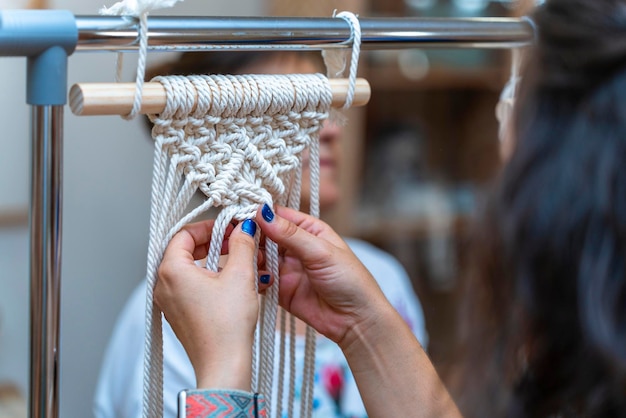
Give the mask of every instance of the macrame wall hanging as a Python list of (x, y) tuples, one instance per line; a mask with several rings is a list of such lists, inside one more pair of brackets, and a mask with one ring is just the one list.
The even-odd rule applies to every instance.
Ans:
[[(311, 194), (309, 213), (317, 217), (319, 213), (317, 178), (319, 174), (318, 135), (330, 107), (362, 106), (370, 99), (370, 89), (366, 80), (356, 78), (353, 71), (349, 79), (329, 79), (319, 74), (295, 75), (276, 75), (159, 77), (143, 86), (140, 112), (153, 114), (155, 150), (149, 256), (147, 269), (148, 291), (146, 297), (147, 314), (144, 392), (144, 416), (152, 418), (162, 415), (162, 354), (161, 315), (152, 305), (152, 291), (158, 265), (169, 240), (181, 227), (201, 213), (215, 207), (222, 208), (217, 218), (207, 268), (217, 269), (216, 259), (228, 220), (253, 217), (258, 205), (266, 202), (298, 208), (302, 154), (307, 148), (310, 152)], [(277, 378), (277, 393), (272, 397), (271, 374), (277, 301), (278, 269), (275, 244), (267, 242), (266, 246), (268, 266), (275, 278), (275, 284), (265, 295), (257, 341), (253, 387), (271, 399), (278, 417), (282, 406), (277, 400), (287, 398), (288, 416), (293, 416), (295, 349), (295, 322), (280, 311), (280, 352), (279, 375), (284, 376), (289, 369), (289, 383)], [(71, 86), (69, 97), (70, 108), (75, 115), (128, 115), (135, 103), (136, 85), (129, 83), (82, 83)], [(310, 416), (313, 402), (313, 391), (315, 333), (309, 328), (301, 394), (300, 417)], [(200, 192), (206, 197), (201, 204), (190, 208), (191, 196)], [(285, 354), (287, 321), (290, 329), (289, 356)], [(288, 367), (283, 362), (287, 356), (290, 361)]]
[[(229, 223), (255, 217), (258, 206), (265, 203), (299, 208), (303, 152), (309, 152), (311, 196), (309, 214), (319, 217), (319, 132), (328, 117), (331, 106), (347, 108), (368, 103), (370, 91), (367, 82), (356, 77), (360, 43), (360, 29), (357, 17), (348, 11), (336, 15), (350, 24), (351, 37), (343, 43), (353, 46), (348, 80), (328, 78), (320, 74), (158, 76), (149, 83), (142, 82), (147, 50), (147, 15), (150, 10), (173, 5), (177, 0), (124, 0), (102, 13), (132, 15), (139, 21), (139, 58), (135, 85), (119, 82), (122, 57), (118, 57), (116, 83), (74, 85), (70, 91), (70, 107), (76, 115), (118, 114), (129, 120), (141, 113), (147, 113), (154, 124), (152, 134), (155, 143), (148, 257), (147, 263), (146, 328), (144, 370), (144, 418), (160, 417), (163, 413), (163, 370), (162, 313), (153, 305), (153, 292), (159, 265), (168, 242), (182, 227), (210, 209), (218, 209), (205, 268), (217, 271), (222, 243)], [(287, 417), (295, 416), (295, 319), (278, 307), (278, 246), (268, 239), (265, 244), (267, 267), (275, 281), (262, 298), (253, 354), (252, 390), (266, 395), (272, 410), (271, 416), (282, 417), (283, 399), (287, 398)], [(299, 417), (310, 417), (312, 413), (316, 333), (307, 326), (300, 398)], [(348, 58), (343, 49), (337, 48), (324, 55), (330, 78), (341, 77)], [(278, 370), (274, 372), (275, 342), (277, 316), (279, 320), (280, 337)], [(272, 393), (274, 373), (278, 373), (276, 393)], [(333, 112), (333, 119), (342, 123), (343, 116)], [(192, 197), (199, 194), (204, 196), (199, 204)]]
[[(150, 243), (147, 272), (148, 289), (147, 306), (146, 371), (147, 415), (153, 417), (161, 414), (162, 376), (161, 313), (153, 306), (151, 293), (156, 279), (156, 272), (164, 250), (172, 235), (198, 215), (212, 208), (218, 208), (206, 268), (217, 272), (224, 233), (231, 220), (242, 220), (254, 217), (258, 206), (267, 203), (299, 208), (302, 161), (302, 154), (307, 149), (310, 155), (312, 189), (317, 191), (319, 182), (319, 132), (328, 115), (332, 99), (332, 92), (328, 80), (323, 75), (313, 75), (179, 76), (158, 77), (152, 81), (161, 83), (167, 93), (167, 104), (163, 113), (149, 116), (154, 124), (155, 155), (150, 228)], [(261, 316), (257, 332), (252, 388), (272, 399), (274, 348), (278, 300), (278, 287), (273, 285), (262, 299)], [(268, 270), (278, 279), (278, 249), (276, 244), (268, 240), (265, 244)], [(188, 208), (194, 194), (199, 191), (204, 195), (204, 201), (194, 208)], [(317, 192), (311, 196), (311, 214), (318, 215)], [(303, 396), (301, 416), (305, 416), (311, 402)], [(308, 348), (312, 354), (315, 342), (313, 335)], [(303, 394), (309, 390), (308, 386), (303, 388)]]

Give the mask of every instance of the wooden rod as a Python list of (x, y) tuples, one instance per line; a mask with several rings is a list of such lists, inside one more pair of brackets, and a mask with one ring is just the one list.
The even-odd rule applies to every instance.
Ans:
[[(78, 83), (71, 87), (69, 95), (69, 102), (71, 110), (75, 115), (83, 116), (94, 115), (126, 115), (131, 111), (135, 93), (135, 83)], [(140, 113), (145, 114), (159, 114), (165, 109), (166, 99), (166, 93), (164, 87), (159, 82), (146, 82), (143, 87), (142, 105)], [(332, 92), (332, 107), (342, 107), (346, 100), (348, 85), (348, 79), (329, 79)], [(362, 106), (368, 103), (371, 93), (370, 85), (365, 79), (357, 78), (355, 86), (355, 92), (352, 106)]]

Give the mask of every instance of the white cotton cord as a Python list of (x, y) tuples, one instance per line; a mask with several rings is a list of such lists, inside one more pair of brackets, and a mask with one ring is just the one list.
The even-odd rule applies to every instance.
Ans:
[(122, 52), (118, 52), (116, 55), (115, 66), (116, 68), (115, 73), (115, 77), (114, 81), (117, 83), (122, 82), (123, 64), (124, 59), (123, 61), (124, 56)]
[[(279, 278), (278, 267), (278, 247), (275, 243), (266, 238), (265, 248), (266, 264), (270, 273), (274, 278), (273, 286), (266, 290), (265, 294), (262, 298), (262, 307), (260, 320), (261, 338), (259, 373), (259, 390), (269, 399), (273, 399), (272, 395), (273, 389), (274, 357), (274, 351), (276, 328), (276, 316), (278, 305), (278, 282)], [(271, 410), (275, 405), (269, 404)], [(269, 410), (268, 415), (272, 416)]]
[[(274, 283), (265, 293), (262, 299), (263, 305), (261, 320), (262, 338), (260, 370), (260, 391), (270, 400), (274, 399), (273, 392), (276, 322), (277, 312), (279, 308), (278, 303), (278, 289), (280, 281), (278, 259), (278, 245), (266, 237), (265, 247), (266, 265), (271, 274), (274, 278)], [(272, 416), (272, 408), (276, 411), (274, 416), (280, 417), (281, 403), (280, 395), (274, 405), (271, 401), (269, 404), (268, 416)], [(272, 107), (272, 99), (266, 94), (258, 94), (263, 98), (261, 107), (266, 111)], [(289, 186), (276, 196), (276, 203), (280, 205), (284, 205), (285, 199), (285, 194), (289, 192)], [(292, 170), (284, 176), (284, 181), (288, 184), (293, 170)], [(278, 108), (276, 102), (273, 107), (275, 112)], [(284, 99), (279, 102), (287, 104), (289, 102)], [(287, 107), (279, 112), (282, 113), (287, 111)], [(267, 167), (258, 166), (262, 170)], [(294, 170), (299, 168), (295, 165)], [(267, 203), (274, 206), (272, 202)]]
[(160, 340), (158, 331), (161, 327), (160, 316), (153, 313), (153, 291), (156, 280), (156, 273), (160, 260), (158, 245), (161, 241), (158, 232), (161, 214), (158, 210), (165, 173), (164, 153), (158, 142), (155, 147), (155, 154), (153, 172), (150, 224), (149, 244), (147, 260), (146, 313), (143, 394), (143, 418), (162, 415), (162, 406), (160, 411), (158, 406), (162, 404), (162, 397), (158, 400), (158, 394), (163, 392), (159, 390), (159, 379), (162, 386), (162, 374), (159, 378), (158, 370), (162, 370), (162, 334)]
[(291, 187), (290, 188), (290, 192), (287, 201), (287, 206), (294, 209), (298, 210), (300, 209), (301, 193), (302, 169), (302, 167), (298, 167), (297, 169), (289, 179)]
[(310, 418), (312, 414), (313, 404), (314, 379), (315, 369), (315, 354), (317, 335), (316, 337), (316, 332), (312, 327), (308, 326), (306, 328), (305, 345), (305, 360), (303, 376), (303, 381), (307, 380), (309, 384), (303, 385), (302, 396), (303, 401), (301, 405), (301, 411), (300, 416), (306, 418)]
[[(153, 302), (153, 290), (156, 283), (156, 273), (168, 241), (165, 237), (172, 234), (171, 229), (182, 207), (186, 206), (192, 195), (188, 192), (182, 194), (182, 201), (177, 202), (175, 198), (177, 188), (183, 178), (184, 172), (178, 163), (185, 159), (178, 155), (168, 156), (168, 151), (171, 147), (181, 143), (181, 137), (167, 135), (170, 126), (161, 119), (153, 119), (154, 124), (155, 152), (151, 204), (150, 229), (150, 237), (148, 250), (146, 304), (146, 331), (144, 361), (144, 387), (143, 414), (144, 418), (162, 417), (163, 411), (163, 368), (162, 323), (161, 313)], [(182, 112), (189, 111), (193, 105), (193, 100), (189, 100), (189, 89), (179, 88), (184, 94), (172, 95), (175, 88), (168, 84), (165, 89), (170, 92), (166, 101), (166, 108), (162, 115), (170, 118)]]
[[(108, 8), (104, 7), (100, 10), (100, 15), (132, 16), (138, 18), (138, 38), (139, 42), (138, 59), (136, 78), (136, 90), (132, 108), (129, 114), (121, 117), (127, 120), (134, 119), (140, 111), (141, 107), (143, 88), (147, 57), (148, 39), (147, 18), (150, 11), (165, 8), (170, 8), (176, 3), (183, 0), (124, 0), (116, 3), (112, 6)], [(122, 78), (123, 56), (121, 52), (116, 55), (116, 64), (115, 81), (120, 82)]]
[(289, 334), (290, 338), (289, 345), (290, 351), (289, 360), (290, 358), (289, 368), (290, 372), (289, 387), (288, 417), (291, 418), (294, 416), (294, 406), (296, 386), (296, 377), (295, 375), (296, 367), (296, 319), (293, 315), (289, 315), (289, 323), (290, 329)]
[[(310, 417), (313, 401), (313, 395), (315, 367), (315, 357), (316, 333), (308, 324), (306, 328), (305, 347), (305, 359), (303, 367), (303, 376), (301, 394), (301, 403), (300, 416), (304, 418)], [(310, 186), (311, 191), (310, 202), (310, 215), (319, 218), (320, 213), (319, 200), (320, 168), (319, 139), (315, 140), (311, 143), (309, 150)]]
[[(169, 171), (164, 182), (161, 206), (168, 209), (161, 214), (159, 233), (163, 241), (162, 246), (163, 250), (171, 238), (182, 225), (174, 226), (177, 219), (179, 219), (192, 197), (197, 187), (191, 184), (195, 179), (191, 175), (185, 178), (184, 173), (185, 166), (193, 163), (193, 153), (188, 153), (186, 145), (179, 136), (174, 136), (171, 140), (163, 145), (168, 147), (174, 144), (183, 152), (171, 155), (169, 163)], [(183, 77), (173, 77), (169, 80), (174, 84), (179, 94), (175, 95), (176, 101), (171, 100), (169, 112), (186, 114), (193, 108), (195, 100), (195, 93), (187, 79)], [(172, 124), (179, 129), (184, 129), (184, 124), (177, 121)]]
[[(349, 82), (346, 100), (342, 108), (344, 110), (349, 109), (352, 105), (355, 93), (355, 89), (361, 45), (361, 31), (359, 19), (356, 15), (348, 11), (344, 11), (337, 14), (335, 10), (333, 17), (344, 19), (348, 24), (350, 28), (350, 38), (342, 43), (351, 45), (350, 61), (350, 65), (348, 78)], [(322, 54), (327, 70), (327, 74), (328, 78), (334, 78), (343, 77), (346, 65), (348, 53), (343, 48), (323, 49)], [(345, 125), (346, 121), (345, 115), (334, 109), (331, 112), (330, 119), (335, 123), (341, 125)]]
[[(319, 201), (320, 185), (320, 151), (319, 136), (313, 136), (309, 148), (309, 160), (310, 182), (310, 186), (311, 192), (309, 214), (314, 217), (319, 218), (320, 214), (320, 205)], [(326, 98), (327, 101), (329, 98)]]
[(154, 172), (158, 175), (153, 177), (152, 198), (152, 208), (150, 219), (150, 244), (148, 249), (146, 283), (146, 319), (145, 336), (143, 402), (143, 417), (147, 418), (162, 415), (162, 393), (159, 389), (162, 385), (162, 349), (161, 318), (158, 309), (154, 312), (155, 308), (153, 304), (153, 291), (156, 280), (156, 271), (161, 259), (158, 248), (160, 241), (158, 234), (160, 213), (156, 210), (159, 201), (162, 181), (163, 176), (157, 173), (164, 173), (162, 166), (161, 149), (157, 146), (155, 153), (155, 161)]
[[(252, 352), (251, 357), (252, 363), (252, 371), (250, 385), (251, 383), (251, 388), (254, 393), (258, 393), (257, 378), (257, 371), (256, 373), (258, 358), (257, 354), (258, 344), (258, 325), (254, 332)], [(253, 262), (254, 268), (255, 288), (258, 294), (259, 288), (259, 283), (258, 260), (258, 250), (260, 245), (261, 233), (255, 235), (255, 253)]]
[(352, 51), (350, 63), (349, 78), (349, 86), (346, 101), (344, 104), (343, 109), (347, 109), (351, 107), (353, 101), (360, 53), (361, 41), (361, 32), (360, 23), (357, 16), (350, 12), (345, 11), (337, 14), (337, 16), (347, 21), (350, 26), (351, 34), (350, 39), (352, 46)]
[(265, 338), (262, 354), (262, 369), (263, 374), (261, 387), (262, 393), (267, 394), (268, 399), (272, 399), (273, 385), (274, 349), (275, 345), (276, 322), (276, 318), (278, 306), (278, 283), (279, 279), (278, 262), (278, 245), (274, 242), (266, 238), (266, 249), (267, 265), (271, 273), (275, 279), (273, 284), (270, 288), (266, 290), (265, 300), (266, 308), (264, 313), (263, 324), (265, 328)]
[(219, 270), (219, 262), (221, 253), (222, 243), (223, 243), (226, 229), (236, 214), (238, 208), (230, 206), (225, 208), (220, 211), (213, 225), (210, 244), (206, 262), (206, 268), (211, 271), (218, 272)]
[(132, 108), (128, 115), (121, 116), (128, 121), (135, 118), (141, 109), (143, 90), (147, 57), (148, 37), (147, 22), (148, 12), (142, 12), (139, 17), (139, 27), (138, 31), (139, 45), (137, 69), (135, 82), (136, 86), (135, 94)]
[(265, 311), (266, 307), (265, 300), (262, 296), (260, 302), (260, 309), (259, 316), (255, 332), (256, 341), (255, 342), (255, 350), (253, 351), (255, 368), (252, 372), (253, 385), (252, 387), (254, 391), (261, 393), (261, 373), (262, 367), (261, 363), (262, 355), (262, 350), (264, 339), (265, 328), (263, 323), (263, 319), (265, 316)]
[(278, 373), (276, 397), (277, 401), (274, 409), (277, 417), (282, 417), (283, 413), (284, 385), (285, 361), (286, 349), (285, 351), (286, 337), (286, 330), (287, 312), (283, 309), (279, 307), (280, 314), (279, 321), (280, 319), (279, 338), (279, 354)]
[[(328, 78), (342, 78), (346, 67), (347, 59), (349, 53), (346, 49), (340, 48), (326, 49), (322, 49), (322, 55), (327, 72)], [(351, 31), (351, 35), (349, 39), (339, 44), (348, 44), (352, 42), (352, 28)], [(337, 10), (335, 9), (332, 15), (333, 18), (337, 17)]]
[(505, 141), (510, 132), (513, 115), (517, 93), (517, 88), (521, 78), (519, 75), (521, 64), (521, 52), (520, 48), (515, 48), (511, 50), (511, 73), (508, 81), (502, 91), (497, 105), (495, 111), (496, 117), (499, 123), (499, 127), (498, 136), (501, 141)]
[(260, 330), (260, 338), (259, 357), (257, 375), (257, 386), (260, 394), (268, 387), (268, 380), (269, 366), (266, 361), (265, 357), (267, 344), (270, 339), (269, 333), (273, 336), (273, 331), (266, 326), (265, 319), (267, 315), (266, 312), (269, 308), (267, 298), (263, 297), (262, 296), (260, 304), (260, 322), (259, 326)]
[[(295, 318), (290, 314), (281, 309), (280, 350), (281, 348), (279, 368), (279, 382), (277, 398), (279, 407), (276, 411), (276, 417), (282, 416), (283, 410), (283, 381), (285, 374), (285, 358), (284, 347), (286, 343), (286, 321), (288, 315), (290, 324), (289, 341), (289, 362), (288, 369), (289, 371), (288, 380), (287, 417), (293, 417), (296, 382), (296, 375), (295, 338), (296, 334), (295, 325)], [(302, 166), (299, 166), (289, 180), (290, 188), (289, 195), (287, 199), (287, 206), (296, 209), (300, 209), (300, 200), (302, 180)], [(318, 142), (314, 140), (310, 143), (314, 144)], [(310, 165), (310, 162), (305, 163)], [(310, 192), (315, 195), (313, 191)]]
[[(315, 351), (317, 338), (315, 330), (309, 326), (306, 327), (305, 348), (305, 356), (301, 394), (302, 398), (301, 411), (301, 417), (310, 417), (312, 412), (315, 371)], [(310, 206), (309, 211), (310, 215), (319, 218), (320, 214), (320, 205), (319, 201), (320, 185), (320, 153), (319, 134), (317, 135), (312, 135), (309, 147), (310, 194)], [(329, 91), (323, 86), (327, 79), (320, 79), (316, 80), (319, 84), (315, 87), (315, 91), (320, 92)], [(332, 97), (325, 95), (319, 95), (318, 100), (322, 101), (329, 107)]]

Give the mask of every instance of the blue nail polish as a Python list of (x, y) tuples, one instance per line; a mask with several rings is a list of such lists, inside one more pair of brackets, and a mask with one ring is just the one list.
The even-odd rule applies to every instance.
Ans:
[(257, 227), (256, 223), (252, 220), (250, 219), (246, 219), (242, 224), (242, 231), (253, 237), (255, 236), (256, 231)]
[(261, 275), (259, 278), (260, 283), (265, 284), (269, 284), (270, 282), (270, 275), (264, 274), (266, 275)]
[(262, 216), (267, 222), (271, 222), (274, 218), (274, 213), (270, 207), (269, 205), (265, 204), (264, 205), (262, 209)]

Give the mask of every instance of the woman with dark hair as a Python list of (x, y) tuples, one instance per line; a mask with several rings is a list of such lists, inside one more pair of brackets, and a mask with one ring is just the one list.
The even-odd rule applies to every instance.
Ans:
[[(515, 114), (514, 150), (490, 199), (476, 244), (477, 252), (468, 289), (463, 367), (453, 390), (461, 412), (470, 417), (625, 417), (626, 409), (626, 0), (549, 0), (536, 11), (537, 41), (525, 70)], [(335, 233), (322, 222), (295, 211), (264, 206), (255, 219), (265, 235), (276, 241), (283, 250), (280, 286), (280, 304), (338, 344), (345, 353), (371, 417), (460, 416), (458, 411), (419, 344), (383, 297), (370, 274)], [(189, 301), (196, 292), (210, 294), (225, 285), (224, 294), (253, 294), (252, 276), (244, 271), (201, 272), (193, 267), (191, 253), (210, 236), (210, 223), (198, 234), (198, 225), (188, 227), (172, 240), (163, 260), (155, 293), (156, 300), (187, 349), (200, 377), (209, 375), (222, 358), (201, 350), (200, 342), (220, 335), (219, 324), (199, 321)], [(251, 271), (254, 239), (237, 227), (232, 236), (231, 258)], [(194, 394), (211, 401), (215, 387), (249, 390), (249, 384), (212, 380)], [(244, 341), (253, 332), (253, 322), (240, 318), (222, 318), (227, 323), (237, 320)], [(206, 277), (194, 286), (186, 279)], [(240, 351), (249, 356), (245, 342)], [(245, 313), (259, 309), (253, 304)]]
[(534, 15), (540, 38), (531, 54), (521, 86), (515, 124), (515, 149), (492, 198), (485, 220), (486, 228), (481, 237), (483, 248), (476, 273), (468, 283), (468, 309), (474, 310), (473, 320), (465, 325), (467, 343), (464, 348), (465, 382), (461, 399), (479, 411), (474, 416), (626, 416), (626, 3), (622, 0), (551, 0)]

